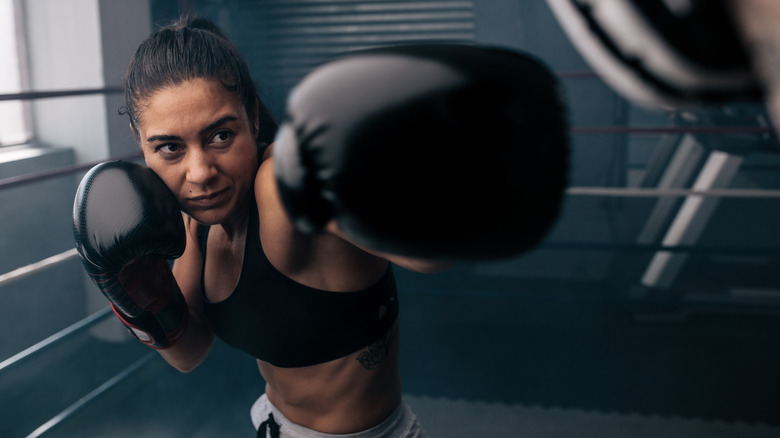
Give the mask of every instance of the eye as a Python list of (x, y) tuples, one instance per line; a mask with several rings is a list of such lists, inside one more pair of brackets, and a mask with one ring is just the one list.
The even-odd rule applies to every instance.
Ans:
[(184, 148), (180, 145), (175, 143), (164, 143), (166, 144), (161, 144), (155, 147), (154, 151), (161, 154), (164, 156), (173, 156), (181, 152)]
[(220, 130), (215, 133), (212, 137), (212, 143), (219, 145), (223, 145), (227, 144), (231, 141), (233, 137), (233, 133), (228, 130)]

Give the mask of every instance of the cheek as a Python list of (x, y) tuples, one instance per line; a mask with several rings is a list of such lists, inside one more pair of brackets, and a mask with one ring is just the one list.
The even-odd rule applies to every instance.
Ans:
[(244, 182), (251, 182), (254, 178), (258, 169), (257, 151), (253, 144), (250, 149), (250, 147), (245, 148), (243, 152), (235, 156), (233, 160), (232, 171), (235, 176), (235, 179)]
[(147, 160), (147, 166), (159, 176), (168, 188), (175, 195), (177, 199), (181, 200), (181, 195), (180, 191), (181, 185), (179, 181), (182, 180), (176, 176), (178, 175), (176, 166), (162, 165), (152, 160), (152, 161)]
[(258, 164), (257, 160), (253, 157), (254, 158), (246, 159), (243, 163), (243, 167), (245, 172), (243, 174), (248, 176), (249, 179), (252, 179), (256, 173), (258, 168)]
[(232, 166), (230, 170), (230, 179), (237, 185), (242, 187), (246, 187), (250, 185), (256, 173), (256, 169), (253, 169), (250, 163), (246, 162), (250, 160), (247, 160), (242, 163), (236, 163), (236, 165)]

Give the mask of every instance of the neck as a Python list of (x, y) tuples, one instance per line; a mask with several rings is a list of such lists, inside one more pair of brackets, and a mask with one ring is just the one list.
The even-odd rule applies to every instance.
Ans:
[(248, 221), (252, 205), (247, 198), (230, 218), (219, 225), (223, 230), (227, 238), (231, 241), (242, 240), (248, 227)]

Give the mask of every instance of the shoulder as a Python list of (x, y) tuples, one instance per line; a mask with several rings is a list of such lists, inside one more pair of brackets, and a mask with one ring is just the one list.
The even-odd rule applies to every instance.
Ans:
[(266, 256), (275, 268), (296, 282), (319, 289), (335, 291), (360, 290), (376, 282), (386, 271), (387, 262), (368, 253), (340, 237), (325, 230), (314, 234), (304, 233), (296, 230), (282, 203), (277, 187), (274, 169), (274, 158), (267, 158), (260, 166), (255, 181), (255, 193), (260, 221), (260, 235), (261, 245)]
[(265, 147), (262, 154), (259, 157), (260, 163), (255, 180), (255, 194), (257, 195), (259, 190), (262, 188), (269, 188), (269, 184), (274, 186), (272, 187), (275, 191), (275, 184), (274, 177), (275, 173), (274, 168), (274, 161), (273, 154), (275, 147), (275, 142)]
[(260, 165), (257, 172), (254, 185), (255, 195), (257, 196), (270, 189), (276, 190), (274, 163), (274, 157), (270, 157), (263, 160)]
[[(330, 221), (326, 229), (316, 237), (304, 235), (296, 231), (284, 208), (278, 192), (274, 169), (274, 158), (267, 158), (261, 165), (255, 181), (255, 193), (262, 225), (261, 232), (264, 236), (262, 240), (269, 259), (276, 260), (276, 254), (287, 254), (295, 260), (309, 260), (312, 253), (322, 252), (327, 261), (339, 260), (343, 261), (348, 260), (360, 269), (366, 269), (367, 263), (376, 271), (383, 272), (384, 262), (388, 261), (409, 270), (424, 273), (436, 273), (450, 268), (453, 263), (449, 261), (438, 261), (421, 259), (380, 252), (355, 243), (339, 229), (336, 221)], [(305, 247), (307, 253), (301, 254), (291, 249)], [(340, 257), (330, 257), (336, 253)]]
[(254, 184), (254, 191), (260, 227), (259, 231), (263, 249), (270, 261), (277, 261), (284, 255), (290, 255), (291, 250), (297, 246), (296, 244), (301, 237), (294, 228), (284, 208), (278, 192), (274, 169), (274, 158), (268, 158), (263, 161), (258, 169)]
[[(260, 221), (268, 226), (270, 221), (274, 226), (281, 226), (288, 228), (286, 223), (290, 222), (287, 216), (277, 189), (274, 166), (274, 160), (272, 157), (264, 160), (259, 167), (254, 182), (254, 193)], [(289, 227), (291, 232), (292, 225), (290, 223)]]

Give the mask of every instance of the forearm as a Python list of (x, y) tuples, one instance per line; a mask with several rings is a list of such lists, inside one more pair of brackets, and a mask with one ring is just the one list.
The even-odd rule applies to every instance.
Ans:
[(425, 273), (436, 273), (444, 271), (451, 267), (455, 264), (449, 261), (429, 260), (393, 254), (365, 247), (350, 240), (340, 229), (336, 220), (331, 220), (325, 227), (325, 231), (353, 244), (365, 252), (384, 259), (405, 269), (416, 272)]
[(181, 338), (170, 348), (158, 350), (162, 357), (172, 366), (178, 370), (186, 373), (191, 371), (204, 361), (208, 354), (214, 341), (215, 336), (210, 328), (201, 315), (190, 308), (188, 324)]

